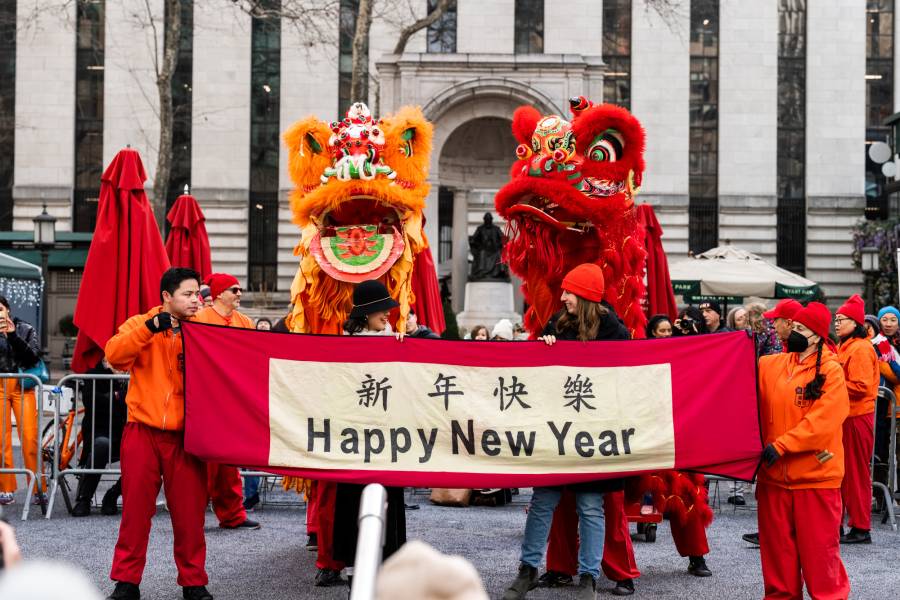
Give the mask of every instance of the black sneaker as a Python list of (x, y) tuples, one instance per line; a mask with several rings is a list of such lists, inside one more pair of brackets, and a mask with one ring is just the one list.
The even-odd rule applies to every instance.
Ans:
[(730, 496), (727, 500), (728, 503), (737, 506), (745, 506), (746, 502), (743, 496)]
[(634, 584), (632, 579), (627, 579), (625, 580), (617, 581), (615, 587), (611, 591), (612, 595), (619, 596), (628, 596), (633, 595), (635, 591)]
[(245, 519), (244, 521), (236, 525), (232, 526), (227, 526), (220, 524), (220, 528), (229, 529), (239, 529), (256, 530), (261, 528), (260, 523), (249, 519)]
[(526, 564), (522, 563), (519, 568), (517, 577), (511, 584), (504, 594), (501, 600), (523, 600), (527, 592), (538, 586), (538, 572), (536, 568)]
[(708, 567), (703, 556), (692, 556), (689, 560), (688, 573), (697, 577), (708, 577), (712, 575), (711, 571)]
[(307, 550), (312, 551), (317, 551), (318, 547), (317, 538), (317, 533), (312, 533), (308, 535), (308, 539), (305, 546)]
[(318, 587), (328, 587), (340, 585), (343, 585), (344, 582), (340, 575), (340, 571), (324, 568), (318, 570), (316, 575), (314, 584)]
[(116, 582), (114, 590), (107, 598), (107, 600), (140, 600), (140, 593), (139, 586), (135, 584), (126, 582)]
[(118, 512), (118, 499), (121, 494), (121, 483), (118, 481), (106, 491), (102, 499), (101, 506), (101, 514), (108, 516), (115, 516)]
[(253, 511), (256, 505), (260, 503), (260, 498), (258, 494), (253, 494), (255, 495), (250, 496), (243, 501), (243, 506), (246, 511)]
[(577, 586), (576, 597), (577, 600), (596, 600), (596, 583), (594, 578), (590, 574), (584, 573), (579, 576), (579, 581)]
[(758, 546), (760, 545), (759, 538), (759, 532), (755, 532), (753, 533), (743, 534), (742, 539), (748, 543)]
[(183, 598), (186, 600), (213, 600), (213, 596), (208, 591), (205, 586), (185, 586), (183, 589)]
[(91, 509), (91, 498), (79, 498), (73, 507), (72, 512), (72, 517), (86, 517), (90, 515)]
[(851, 528), (849, 532), (840, 538), (840, 543), (845, 544), (869, 544), (872, 542), (870, 532), (868, 531), (856, 528)]
[(547, 587), (551, 588), (556, 587), (562, 587), (571, 585), (573, 582), (572, 576), (565, 573), (549, 570), (539, 577), (538, 582), (538, 587)]

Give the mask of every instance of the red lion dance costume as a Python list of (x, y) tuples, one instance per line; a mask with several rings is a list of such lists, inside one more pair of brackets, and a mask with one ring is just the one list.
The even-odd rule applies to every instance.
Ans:
[[(512, 131), (520, 144), (515, 151), (519, 160), (511, 168), (511, 180), (495, 195), (496, 210), (508, 221), (509, 239), (504, 256), (513, 272), (524, 280), (522, 290), (529, 306), (524, 321), (533, 339), (538, 335), (560, 307), (561, 280), (568, 271), (581, 263), (595, 263), (602, 267), (606, 284), (605, 299), (617, 312), (634, 337), (643, 337), (646, 319), (641, 306), (646, 253), (640, 242), (643, 237), (635, 215), (634, 199), (643, 178), (645, 134), (639, 122), (625, 108), (607, 104), (595, 106), (583, 97), (571, 99), (572, 122), (555, 115), (543, 116), (533, 108), (525, 105), (514, 112)], [(634, 479), (627, 485), (629, 500), (619, 491), (605, 496), (606, 534), (602, 567), (606, 577), (616, 582), (640, 576), (634, 560), (625, 508), (639, 510), (643, 490), (653, 490), (655, 506), (669, 517), (678, 552), (683, 556), (702, 556), (708, 553), (705, 528), (712, 520), (702, 476), (667, 471)], [(547, 556), (547, 570), (575, 576), (577, 568), (577, 518), (572, 494), (565, 494), (555, 514)]]
[[(287, 320), (290, 330), (297, 333), (340, 334), (352, 306), (352, 294), (355, 283), (379, 278), (401, 306), (391, 315), (397, 330), (403, 331), (410, 308), (414, 308), (420, 322), (440, 333), (445, 327), (436, 272), (423, 228), (423, 211), (429, 187), (426, 182), (433, 128), (418, 108), (406, 107), (384, 120), (374, 120), (365, 104), (354, 103), (344, 119), (330, 124), (311, 116), (292, 125), (283, 136), (289, 152), (289, 171), (296, 188), (291, 197), (291, 210), (303, 236), (294, 251), (301, 263), (291, 288), (292, 311)], [(318, 568), (340, 571), (344, 566), (332, 560), (332, 536), (336, 483), (286, 478), (285, 487), (305, 492), (308, 498), (307, 531), (318, 535)]]

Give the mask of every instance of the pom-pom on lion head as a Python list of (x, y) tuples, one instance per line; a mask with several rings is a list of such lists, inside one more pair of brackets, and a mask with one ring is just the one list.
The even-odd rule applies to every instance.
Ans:
[[(294, 253), (301, 257), (300, 268), (292, 286), (293, 313), (292, 330), (320, 332), (322, 322), (334, 323), (343, 321), (350, 309), (353, 284), (370, 279), (382, 279), (401, 306), (401, 317), (404, 321), (413, 300), (411, 278), (415, 256), (427, 248), (423, 230), (422, 215), (429, 187), (426, 182), (433, 128), (418, 108), (406, 107), (389, 117), (375, 120), (364, 103), (354, 103), (343, 120), (327, 123), (312, 116), (295, 123), (283, 136), (289, 152), (289, 171), (296, 188), (290, 197), (294, 221), (303, 231)], [(313, 317), (303, 307), (315, 305), (317, 314)], [(311, 325), (310, 318), (316, 318), (318, 325)]]

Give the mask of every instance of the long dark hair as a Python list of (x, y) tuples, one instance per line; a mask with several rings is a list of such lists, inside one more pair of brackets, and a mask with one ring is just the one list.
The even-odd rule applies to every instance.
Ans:
[(344, 331), (351, 335), (357, 334), (367, 329), (368, 325), (368, 319), (364, 316), (360, 316), (358, 317), (351, 317), (346, 320), (343, 326)]
[(671, 322), (669, 316), (664, 314), (657, 314), (650, 318), (646, 327), (646, 335), (647, 339), (651, 339), (656, 338), (655, 331), (659, 324), (665, 321), (667, 322)]
[(842, 342), (846, 341), (850, 339), (855, 338), (868, 339), (868, 335), (864, 325), (856, 323), (855, 329), (849, 334), (840, 338)]
[(686, 317), (696, 323), (696, 334), (693, 330), (686, 332), (680, 328), (676, 328), (673, 332), (674, 335), (693, 335), (709, 333), (705, 320), (702, 315), (701, 311), (697, 307), (691, 306), (687, 306), (679, 312), (678, 320), (683, 321)]
[(814, 378), (804, 387), (804, 398), (813, 401), (819, 399), (822, 394), (825, 381), (825, 375), (820, 373), (821, 362), (823, 351), (824, 340), (820, 339), (818, 343), (816, 361), (815, 373)]
[(581, 341), (588, 341), (596, 339), (599, 333), (603, 320), (609, 316), (609, 310), (600, 303), (590, 301), (579, 296), (574, 316), (566, 310), (558, 320), (556, 325), (558, 333), (564, 330), (577, 330), (577, 339)]

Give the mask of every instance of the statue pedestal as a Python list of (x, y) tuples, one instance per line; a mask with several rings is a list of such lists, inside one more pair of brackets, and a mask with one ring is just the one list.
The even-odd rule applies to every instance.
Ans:
[(496, 322), (502, 319), (509, 319), (513, 324), (521, 323), (522, 317), (514, 311), (514, 291), (512, 283), (499, 281), (479, 281), (466, 283), (465, 294), (464, 311), (457, 315), (457, 322), (460, 327), (470, 331), (476, 325), (485, 325), (490, 332)]

